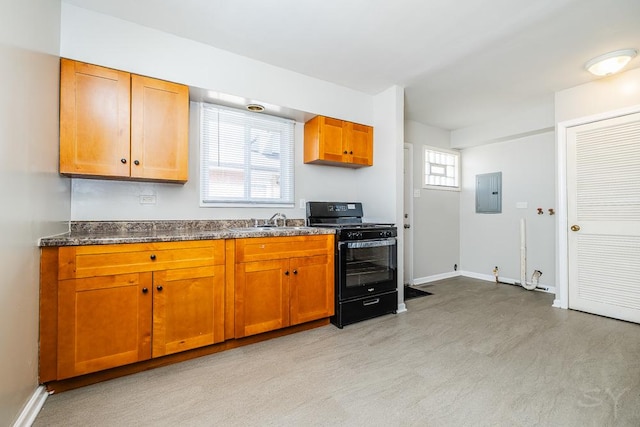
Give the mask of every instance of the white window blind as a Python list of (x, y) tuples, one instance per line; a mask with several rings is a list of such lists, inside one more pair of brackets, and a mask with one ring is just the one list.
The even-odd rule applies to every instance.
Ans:
[(206, 103), (200, 103), (200, 129), (201, 161), (200, 180), (201, 206), (211, 206), (223, 204), (248, 205), (294, 205), (294, 121), (253, 112), (228, 108)]
[(442, 149), (424, 146), (424, 175), (423, 188), (437, 189), (460, 190), (459, 178), (460, 174), (460, 153), (456, 151)]

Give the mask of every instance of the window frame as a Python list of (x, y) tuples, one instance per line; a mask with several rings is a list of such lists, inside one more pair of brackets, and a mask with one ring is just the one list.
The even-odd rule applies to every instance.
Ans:
[[(422, 156), (422, 188), (425, 189), (445, 191), (461, 191), (461, 153), (459, 150), (455, 150), (423, 145)], [(454, 156), (456, 160), (456, 164), (452, 165), (454, 166), (455, 180), (457, 184), (456, 186), (441, 185), (435, 184), (427, 184), (427, 177), (434, 174), (427, 174), (427, 158), (429, 152)]]
[[(198, 102), (198, 116), (199, 168), (198, 179), (199, 183), (198, 194), (200, 207), (239, 207), (257, 208), (264, 207), (295, 207), (295, 144), (296, 134), (295, 129), (296, 121), (262, 113), (250, 112), (240, 109), (207, 102)], [(206, 155), (206, 137), (203, 133), (205, 108), (210, 108), (222, 111), (226, 110), (242, 114), (247, 117), (253, 114), (259, 114), (262, 121), (266, 115), (268, 121), (272, 119), (275, 127), (277, 122), (289, 124), (291, 136), (289, 147), (291, 151), (285, 154), (285, 159), (281, 159), (279, 167), (268, 167), (267, 165), (251, 164), (250, 136), (246, 131), (243, 143), (246, 149), (244, 153), (244, 160), (241, 164), (229, 163), (228, 166), (242, 166), (242, 168), (231, 167), (231, 169), (247, 171), (248, 170), (262, 172), (267, 171), (279, 171), (281, 179), (284, 172), (290, 175), (283, 180), (289, 180), (290, 195), (283, 194), (272, 202), (265, 199), (253, 199), (249, 198), (220, 200), (207, 200), (208, 195), (204, 194), (206, 189), (204, 183), (206, 173), (209, 178), (209, 173), (205, 171)], [(243, 182), (245, 195), (250, 185), (249, 175), (245, 175)], [(243, 125), (252, 129), (265, 130), (269, 131), (268, 126), (250, 126), (247, 122)], [(280, 190), (286, 190), (287, 185), (282, 185)], [(289, 195), (291, 200), (285, 200)], [(288, 158), (288, 163), (283, 164)]]

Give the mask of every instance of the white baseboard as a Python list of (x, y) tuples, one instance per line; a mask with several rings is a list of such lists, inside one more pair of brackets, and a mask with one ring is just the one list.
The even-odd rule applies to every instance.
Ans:
[(30, 427), (34, 422), (36, 418), (43, 406), (49, 394), (44, 386), (39, 386), (34, 391), (31, 397), (23, 409), (18, 418), (13, 425), (13, 427)]
[[(486, 281), (495, 282), (495, 276), (487, 274), (483, 274), (465, 271), (461, 271), (461, 276), (466, 277), (473, 278)], [(535, 291), (539, 291), (547, 293), (556, 294), (556, 290), (554, 286), (546, 285), (539, 282), (537, 290)], [(515, 279), (500, 277), (499, 279), (501, 283), (507, 283), (505, 284), (515, 285), (519, 286), (520, 281)]]
[(407, 312), (406, 304), (404, 303), (400, 303), (399, 305), (398, 303), (397, 314), (398, 314), (402, 313)]
[(450, 278), (457, 277), (461, 275), (461, 271), (454, 271), (452, 272), (448, 272), (420, 278), (413, 279), (412, 285), (420, 285), (437, 281)]

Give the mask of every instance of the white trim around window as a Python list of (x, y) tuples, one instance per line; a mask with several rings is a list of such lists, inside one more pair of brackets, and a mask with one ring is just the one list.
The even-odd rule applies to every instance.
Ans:
[(451, 191), (460, 191), (460, 162), (461, 160), (460, 151), (428, 146), (423, 146), (423, 163), (422, 188), (429, 189)]
[(205, 103), (199, 103), (200, 137), (200, 207), (209, 207), (232, 206), (237, 207), (290, 207), (294, 205), (294, 121), (273, 116)]

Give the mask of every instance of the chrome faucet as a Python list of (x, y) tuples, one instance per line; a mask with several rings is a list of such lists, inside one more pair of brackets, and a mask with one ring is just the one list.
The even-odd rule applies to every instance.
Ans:
[(282, 220), (282, 227), (286, 226), (286, 219), (287, 219), (285, 215), (281, 213), (275, 213), (270, 219), (265, 222), (270, 223), (277, 227), (278, 225), (278, 219)]

